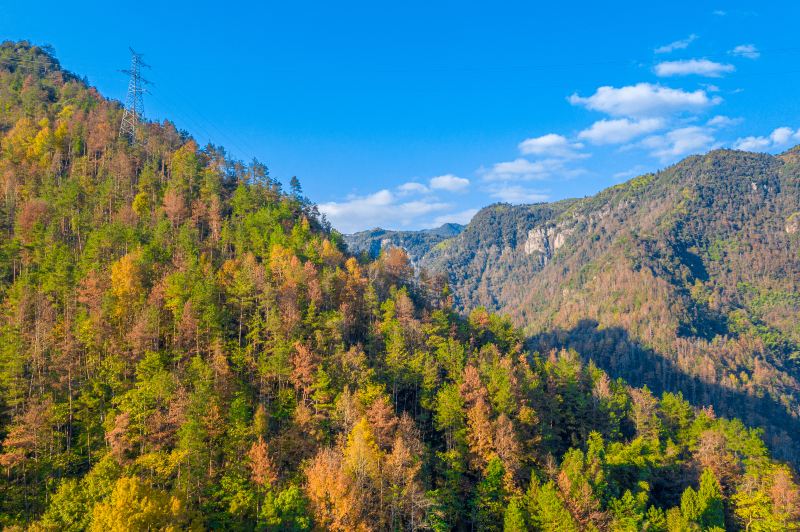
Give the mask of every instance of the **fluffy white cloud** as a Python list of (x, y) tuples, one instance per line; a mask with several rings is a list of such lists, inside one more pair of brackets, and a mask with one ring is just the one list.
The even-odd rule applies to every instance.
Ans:
[(715, 140), (709, 129), (699, 126), (689, 126), (672, 130), (662, 135), (657, 135), (645, 138), (640, 142), (641, 146), (649, 149), (651, 155), (658, 158), (664, 162), (671, 160), (677, 157), (704, 150), (711, 146)]
[(691, 92), (667, 87), (657, 84), (639, 83), (635, 85), (620, 87), (605, 86), (598, 88), (593, 95), (586, 97), (580, 96), (576, 93), (569, 97), (569, 102), (574, 105), (581, 105), (591, 110), (600, 111), (613, 116), (642, 117), (662, 116), (667, 114), (679, 112), (698, 112), (719, 103), (723, 100), (719, 96), (711, 97), (705, 91), (700, 89)]
[(647, 118), (639, 120), (632, 120), (625, 118), (620, 119), (604, 119), (596, 122), (590, 127), (580, 132), (578, 137), (599, 145), (606, 144), (615, 144), (627, 142), (639, 136), (658, 130), (664, 126), (664, 120), (659, 118)]
[(717, 115), (708, 120), (706, 123), (707, 126), (715, 128), (721, 128), (728, 127), (740, 124), (743, 120), (740, 118), (732, 118), (722, 115)]
[(319, 209), (330, 221), (335, 228), (347, 233), (377, 227), (405, 228), (424, 224), (427, 216), (451, 209), (452, 205), (442, 202), (435, 198), (409, 201), (403, 201), (389, 190), (384, 189), (365, 196), (350, 196), (346, 201), (323, 203), (319, 205)]
[(734, 144), (735, 149), (747, 151), (764, 151), (770, 148), (772, 143), (768, 137), (758, 136), (748, 136), (750, 137), (739, 138)]
[(523, 158), (518, 158), (512, 161), (502, 162), (494, 164), (490, 170), (484, 172), (484, 180), (490, 181), (542, 180), (551, 177), (557, 172), (564, 170), (564, 161), (561, 159), (546, 159), (533, 162)]
[(541, 164), (536, 164), (524, 158), (518, 158), (512, 161), (496, 163), (489, 172), (485, 175), (485, 179), (490, 180), (511, 180), (521, 178), (532, 178), (536, 175), (549, 173), (543, 168)]
[(491, 196), (504, 202), (515, 204), (532, 203), (536, 203), (545, 201), (549, 199), (549, 195), (545, 191), (531, 189), (518, 185), (502, 185), (490, 188), (490, 192)]
[(787, 146), (791, 142), (800, 142), (800, 129), (794, 130), (786, 126), (777, 128), (768, 136), (751, 136), (738, 139), (734, 144), (735, 149), (750, 151), (766, 151)]
[(466, 190), (470, 184), (469, 179), (459, 177), (452, 174), (446, 174), (431, 178), (428, 185), (414, 181), (403, 183), (396, 188), (397, 193), (404, 196), (415, 194), (420, 195), (429, 194), (435, 191), (462, 192)]
[(482, 168), (478, 171), (482, 176), (484, 181), (494, 182), (543, 180), (555, 177), (569, 178), (584, 172), (582, 169), (567, 168), (568, 163), (580, 159), (588, 158), (591, 154), (579, 152), (585, 147), (582, 143), (572, 141), (560, 134), (551, 133), (537, 137), (529, 138), (519, 143), (518, 148), (523, 154), (532, 156), (537, 160), (532, 160), (520, 157), (513, 160), (497, 163), (487, 170)]
[(771, 133), (770, 138), (774, 144), (779, 146), (784, 145), (790, 142), (790, 140), (795, 139), (795, 140), (800, 139), (800, 128), (795, 133), (791, 128), (787, 127), (778, 127)]
[(723, 74), (735, 71), (735, 67), (730, 64), (716, 62), (705, 59), (688, 59), (690, 60), (667, 61), (659, 63), (654, 68), (655, 73), (660, 77), (682, 76), (689, 75), (699, 75), (709, 77), (721, 77)]
[(583, 148), (583, 144), (570, 142), (566, 137), (555, 133), (551, 133), (539, 137), (529, 138), (521, 142), (519, 145), (520, 152), (527, 155), (538, 155), (551, 157), (568, 158), (574, 158), (584, 156), (577, 151)]
[(463, 191), (469, 187), (470, 181), (465, 178), (458, 177), (452, 174), (447, 174), (445, 175), (435, 177), (430, 180), (430, 188), (434, 190), (443, 190), (453, 192)]
[(438, 226), (445, 222), (440, 220), (457, 222), (468, 221), (471, 216), (467, 210), (456, 211), (457, 208), (463, 209), (465, 205), (458, 205), (453, 202), (443, 201), (439, 196), (443, 194), (465, 192), (471, 180), (451, 174), (432, 177), (427, 184), (411, 181), (402, 184), (393, 189), (383, 189), (373, 193), (364, 195), (352, 195), (341, 201), (334, 201), (320, 204), (319, 209), (338, 230), (347, 233), (378, 227), (394, 229), (413, 229)]
[(662, 54), (671, 52), (675, 50), (681, 49), (685, 49), (694, 41), (699, 37), (695, 34), (690, 34), (687, 38), (675, 41), (666, 45), (660, 46), (653, 51), (657, 54)]
[(402, 194), (423, 194), (428, 192), (430, 190), (424, 184), (416, 182), (407, 182), (397, 187), (398, 192)]
[(751, 44), (745, 44), (741, 45), (738, 45), (729, 52), (733, 55), (750, 59), (757, 59), (761, 56), (760, 52), (755, 45)]

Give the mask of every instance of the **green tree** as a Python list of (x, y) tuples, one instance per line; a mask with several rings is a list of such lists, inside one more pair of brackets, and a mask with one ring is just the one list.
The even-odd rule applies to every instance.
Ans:
[(705, 469), (700, 478), (700, 486), (697, 494), (703, 511), (699, 517), (699, 524), (705, 529), (710, 529), (715, 527), (724, 528), (725, 524), (724, 509), (723, 502), (724, 498), (721, 487), (713, 472), (709, 469)]
[(536, 478), (532, 478), (530, 486), (526, 495), (528, 502), (528, 508), (534, 528), (549, 532), (557, 532), (561, 531), (576, 532), (581, 529), (559, 496), (558, 490), (552, 481), (541, 485)]
[(269, 491), (262, 507), (259, 518), (267, 530), (298, 532), (312, 529), (312, 521), (308, 511), (307, 502), (301, 490), (295, 486), (291, 486), (274, 494), (273, 490)]
[(506, 508), (503, 520), (503, 532), (524, 532), (529, 530), (526, 517), (525, 506), (520, 497), (513, 497)]
[(463, 400), (459, 391), (459, 387), (455, 384), (446, 384), (440, 388), (436, 396), (435, 409), (435, 420), (437, 429), (444, 431), (448, 450), (452, 449), (456, 443), (455, 438), (466, 426), (466, 421), (463, 409), (464, 405)]
[(504, 519), (504, 513), (507, 497), (504, 482), (505, 471), (502, 462), (498, 457), (493, 457), (487, 464), (482, 479), (477, 485), (475, 491), (475, 496), (472, 503), (474, 514), (474, 525), (481, 530), (500, 530)]

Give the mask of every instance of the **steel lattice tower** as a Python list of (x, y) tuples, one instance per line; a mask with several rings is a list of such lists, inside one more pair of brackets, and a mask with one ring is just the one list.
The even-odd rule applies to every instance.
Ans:
[(130, 49), (132, 56), (130, 70), (122, 70), (121, 72), (129, 75), (129, 82), (124, 113), (121, 122), (119, 136), (128, 138), (131, 143), (136, 143), (136, 130), (139, 123), (144, 118), (143, 95), (146, 91), (144, 85), (150, 83), (141, 76), (141, 68), (145, 67), (150, 68), (142, 59), (142, 54), (136, 53), (132, 48)]

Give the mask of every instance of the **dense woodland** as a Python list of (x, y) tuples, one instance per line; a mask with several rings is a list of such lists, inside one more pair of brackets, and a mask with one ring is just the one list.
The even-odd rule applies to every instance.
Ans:
[(0, 524), (7, 530), (313, 530), (754, 530), (795, 530), (800, 520), (800, 487), (793, 467), (770, 458), (761, 430), (690, 405), (681, 395), (630, 387), (571, 350), (528, 351), (522, 332), (507, 319), (478, 308), (466, 315), (456, 312), (450, 290), (440, 277), (416, 274), (403, 250), (389, 248), (375, 260), (352, 258), (293, 180), (285, 191), (263, 164), (230, 161), (220, 147), (201, 147), (169, 122), (145, 124), (135, 144), (117, 136), (121, 108), (60, 67), (50, 51), (23, 43), (5, 43), (0, 46)]
[(529, 348), (545, 352), (552, 348), (573, 348), (615, 377), (623, 377), (630, 385), (646, 385), (657, 394), (663, 391), (681, 392), (694, 406), (713, 405), (718, 413), (742, 418), (747, 423), (764, 428), (766, 441), (776, 455), (800, 464), (800, 222), (800, 147), (778, 156), (723, 150), (687, 159), (656, 174), (644, 175), (585, 199), (524, 206), (495, 205), (480, 211), (460, 235), (437, 244), (419, 262), (433, 271), (448, 271), (457, 309), (466, 310), (482, 305), (507, 315), (531, 337)]

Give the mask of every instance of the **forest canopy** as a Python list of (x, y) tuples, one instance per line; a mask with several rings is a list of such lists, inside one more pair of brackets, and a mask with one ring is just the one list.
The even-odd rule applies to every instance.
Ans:
[(388, 248), (376, 259), (355, 259), (294, 182), (287, 192), (262, 163), (232, 161), (219, 146), (201, 146), (171, 123), (144, 123), (134, 144), (117, 134), (123, 108), (60, 67), (51, 51), (24, 42), (0, 44), (0, 524), (8, 530), (151, 530), (155, 529), (316, 530), (784, 530), (799, 526), (800, 494), (795, 470), (769, 456), (760, 430), (690, 405), (680, 394), (659, 394), (614, 379), (573, 350), (531, 351), (510, 320), (479, 307), (467, 315), (458, 313), (443, 277), (415, 271), (402, 249)]

